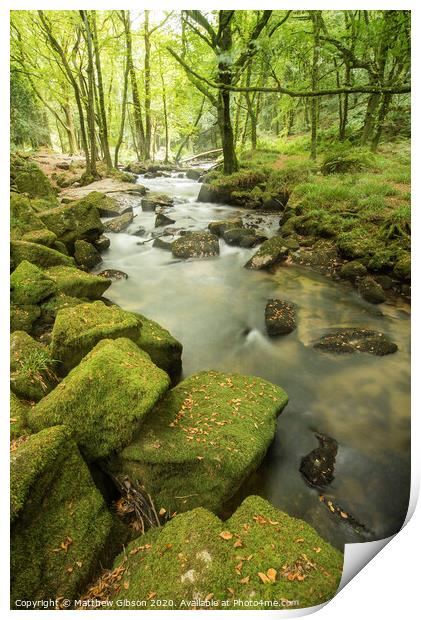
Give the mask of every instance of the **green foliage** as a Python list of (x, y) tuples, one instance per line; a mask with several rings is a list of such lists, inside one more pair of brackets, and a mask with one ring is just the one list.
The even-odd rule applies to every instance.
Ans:
[(10, 137), (12, 146), (20, 147), (25, 146), (30, 146), (36, 148), (48, 142), (49, 137), (43, 116), (41, 107), (35, 97), (31, 88), (19, 72), (12, 67), (10, 75)]

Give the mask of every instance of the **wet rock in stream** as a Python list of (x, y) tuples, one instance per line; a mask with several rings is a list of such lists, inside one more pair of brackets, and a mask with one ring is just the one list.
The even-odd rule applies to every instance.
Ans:
[(159, 207), (172, 207), (174, 204), (174, 199), (170, 196), (162, 193), (150, 192), (147, 197), (142, 198), (141, 203), (142, 211), (155, 211)]
[(382, 356), (394, 353), (398, 350), (398, 346), (387, 338), (383, 333), (367, 329), (345, 328), (325, 335), (313, 345), (315, 349), (341, 354), (359, 352)]
[(128, 274), (122, 271), (114, 269), (105, 269), (98, 274), (99, 276), (104, 277), (111, 280), (123, 280), (128, 278)]
[(277, 299), (269, 299), (266, 305), (265, 312), (265, 322), (268, 335), (273, 336), (289, 334), (296, 328), (296, 318), (295, 305), (290, 302)]
[(108, 221), (104, 225), (105, 229), (110, 232), (119, 233), (124, 231), (132, 222), (134, 218), (133, 213), (127, 213)]
[(187, 234), (173, 242), (171, 247), (174, 258), (203, 258), (215, 256), (219, 254), (219, 242), (216, 236), (208, 232), (191, 232), (193, 233)]
[(315, 435), (319, 443), (319, 447), (313, 450), (307, 455), (302, 458), (300, 466), (300, 471), (304, 478), (311, 486), (320, 487), (325, 487), (333, 481), (334, 477), (334, 469), (338, 446), (337, 442), (333, 439), (320, 433), (316, 433)]
[(156, 215), (155, 222), (155, 228), (170, 225), (175, 223), (175, 220), (167, 216), (163, 213), (159, 213)]

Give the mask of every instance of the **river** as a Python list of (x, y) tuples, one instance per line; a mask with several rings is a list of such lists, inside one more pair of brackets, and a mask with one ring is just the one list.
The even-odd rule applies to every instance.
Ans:
[[(255, 250), (230, 247), (220, 240), (220, 257), (185, 261), (174, 259), (169, 251), (152, 247), (147, 240), (154, 229), (155, 213), (141, 211), (140, 198), (132, 198), (136, 217), (127, 233), (109, 234), (111, 245), (97, 271), (110, 268), (128, 273), (128, 280), (114, 282), (105, 295), (125, 309), (140, 312), (162, 324), (183, 344), (183, 377), (207, 368), (259, 376), (282, 386), (291, 400), (278, 420), (276, 436), (262, 464), (246, 483), (234, 501), (252, 493), (261, 495), (286, 512), (307, 521), (326, 539), (339, 548), (346, 542), (358, 542), (386, 537), (399, 529), (406, 515), (410, 484), (410, 316), (408, 307), (400, 302), (372, 306), (348, 287), (303, 267), (284, 265), (274, 274), (247, 270), (243, 266)], [(175, 204), (167, 214), (177, 221), (173, 226), (198, 230), (205, 229), (210, 221), (244, 215), (244, 210), (222, 205), (197, 203), (200, 183), (174, 177), (138, 180), (147, 187), (174, 196)], [(317, 446), (315, 430), (336, 438), (339, 445), (334, 480), (324, 494), (366, 527), (357, 531), (319, 500), (320, 492), (306, 484), (299, 471), (300, 459)], [(314, 350), (311, 345), (319, 336), (334, 328), (352, 326), (382, 331), (399, 345), (399, 352), (382, 358), (367, 354), (335, 355)], [(265, 332), (264, 311), (268, 297), (293, 301), (297, 307), (297, 330), (286, 336), (270, 339)], [(277, 229), (278, 216), (268, 215), (262, 227)], [(128, 234), (141, 226), (147, 230), (144, 238)]]

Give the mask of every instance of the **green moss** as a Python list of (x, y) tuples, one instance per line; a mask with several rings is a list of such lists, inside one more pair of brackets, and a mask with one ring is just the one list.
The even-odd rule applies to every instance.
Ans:
[(22, 236), (22, 240), (27, 241), (33, 243), (37, 243), (49, 247), (53, 246), (57, 238), (55, 234), (47, 229), (41, 229), (39, 230), (33, 230), (26, 233)]
[(60, 361), (60, 366), (65, 373), (78, 364), (85, 355), (101, 340), (105, 339), (128, 338), (136, 341), (139, 336), (139, 319), (133, 314), (122, 310), (117, 306), (107, 306), (102, 302), (98, 301), (91, 303), (87, 303), (68, 308), (64, 308), (58, 311), (52, 333), (51, 348), (53, 357)]
[(220, 237), (228, 230), (234, 228), (238, 228), (243, 226), (242, 219), (240, 218), (236, 218), (231, 220), (225, 220), (213, 221), (209, 223), (208, 228), (211, 233)]
[(46, 273), (55, 283), (59, 292), (71, 297), (75, 297), (91, 299), (96, 299), (100, 297), (111, 284), (111, 280), (103, 277), (84, 272), (76, 268), (64, 266), (62, 267), (55, 267), (47, 270)]
[(140, 314), (134, 313), (140, 322), (140, 326), (135, 341), (138, 346), (149, 354), (153, 362), (160, 368), (164, 370), (169, 374), (171, 378), (176, 379), (180, 376), (182, 365), (181, 357), (183, 348), (181, 343), (177, 340), (164, 328), (157, 323)]
[(38, 198), (53, 199), (55, 196), (54, 190), (48, 178), (42, 171), (37, 164), (20, 159), (19, 163), (13, 160), (12, 161), (12, 165), (14, 164), (13, 178), (14, 184), (19, 192), (28, 194), (32, 198)]
[(102, 262), (101, 256), (97, 249), (90, 243), (86, 241), (82, 240), (77, 240), (75, 243), (75, 250), (74, 254), (75, 260), (77, 264), (86, 268), (90, 269), (94, 267), (98, 264)]
[(53, 249), (37, 243), (33, 243), (26, 241), (11, 241), (11, 257), (12, 263), (16, 268), (22, 261), (26, 260), (40, 267), (46, 268), (61, 265), (70, 266), (74, 265), (74, 260), (70, 257), (64, 255)]
[(10, 195), (10, 217), (11, 239), (16, 240), (21, 238), (26, 233), (43, 230), (47, 233), (47, 229), (32, 207), (29, 198), (13, 191)]
[[(156, 608), (154, 600), (173, 601), (173, 609), (186, 609), (184, 601), (195, 601), (198, 609), (208, 600), (210, 609), (281, 609), (310, 607), (325, 602), (334, 596), (342, 575), (343, 555), (320, 537), (309, 525), (278, 510), (260, 497), (252, 496), (247, 498), (233, 516), (224, 523), (202, 508), (177, 516), (163, 527), (133, 541), (124, 553), (115, 560), (114, 568), (122, 567), (125, 589), (110, 594), (116, 608), (122, 609), (122, 600), (144, 600), (147, 608)], [(263, 582), (260, 574), (266, 575), (269, 569), (274, 569), (274, 581)], [(224, 531), (229, 538), (220, 537)], [(247, 600), (254, 603), (247, 607)], [(221, 601), (227, 601), (224, 607)]]
[(173, 388), (148, 416), (135, 440), (124, 450), (115, 465), (116, 469), (128, 474), (131, 479), (141, 481), (159, 505), (174, 510), (185, 511), (197, 506), (202, 506), (217, 511), (232, 497), (249, 474), (257, 468), (274, 436), (276, 419), (287, 403), (287, 395), (283, 390), (259, 378), (208, 371), (192, 376)]
[(57, 290), (53, 281), (45, 275), (43, 271), (28, 261), (24, 260), (18, 266), (10, 276), (11, 298), (12, 303), (19, 304), (36, 304), (50, 296)]
[(39, 213), (39, 217), (48, 228), (56, 234), (58, 239), (65, 244), (69, 251), (73, 251), (75, 240), (80, 239), (90, 241), (94, 240), (100, 236), (104, 230), (97, 207), (93, 205), (86, 199), (82, 199), (76, 202)]
[(29, 405), (23, 402), (12, 392), (10, 392), (10, 440), (18, 439), (20, 437), (30, 435), (31, 432), (27, 425), (27, 413), (29, 410)]
[(149, 356), (128, 339), (122, 338), (115, 340), (102, 340), (58, 386), (38, 403), (30, 413), (28, 420), (29, 426), (35, 430), (64, 423), (71, 431), (73, 436), (86, 457), (91, 460), (109, 456), (115, 450), (119, 450), (130, 442), (142, 424), (142, 420), (168, 388), (169, 380), (167, 374), (152, 363)]
[(17, 599), (34, 600), (56, 599), (62, 596), (71, 599), (76, 597), (98, 567), (98, 561), (111, 531), (112, 519), (76, 447), (63, 427), (53, 427), (30, 437), (11, 454), (11, 514), (13, 523), (11, 534), (11, 606), (15, 609)]
[(58, 293), (57, 295), (54, 295), (41, 303), (40, 305), (41, 311), (41, 316), (42, 320), (46, 323), (54, 323), (56, 315), (60, 309), (65, 308), (70, 308), (82, 304), (87, 300), (69, 296), (62, 293)]
[(12, 333), (10, 341), (10, 367), (11, 373), (10, 380), (11, 388), (17, 396), (30, 401), (38, 401), (56, 385), (58, 380), (55, 371), (55, 363), (50, 354), (47, 348), (36, 341), (24, 331), (16, 331)]
[(401, 255), (399, 259), (394, 266), (394, 275), (400, 279), (410, 280), (411, 276), (411, 258), (409, 253)]
[(281, 237), (275, 237), (263, 242), (258, 250), (246, 264), (245, 267), (251, 269), (266, 269), (271, 267), (282, 261), (287, 257), (289, 250), (285, 245)]
[(38, 305), (20, 305), (12, 304), (10, 308), (10, 327), (11, 331), (22, 330), (27, 332), (31, 332), (34, 323), (41, 316), (41, 311)]

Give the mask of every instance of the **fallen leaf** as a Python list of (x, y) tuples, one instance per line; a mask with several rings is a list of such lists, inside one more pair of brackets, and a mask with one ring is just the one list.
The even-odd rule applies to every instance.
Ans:
[(242, 539), (237, 539), (234, 544), (235, 549), (236, 548), (244, 546), (243, 545), (242, 541), (240, 540)]
[(270, 580), (266, 574), (262, 572), (258, 572), (258, 575), (262, 582), (265, 583), (270, 583)]
[(250, 576), (247, 576), (245, 577), (241, 579), (240, 578), (240, 582), (241, 584), (245, 584), (249, 583), (250, 579)]
[(156, 592), (149, 592), (149, 593), (146, 600), (151, 600), (156, 594)]
[(320, 547), (316, 547), (315, 549), (314, 547), (314, 551), (317, 553), (320, 553), (321, 549)]
[(233, 535), (231, 532), (227, 531), (222, 531), (219, 535), (222, 539), (227, 540), (228, 540), (232, 539)]
[(166, 510), (165, 508), (161, 508), (159, 511), (159, 516), (162, 516), (166, 514)]
[(276, 569), (272, 568), (269, 568), (266, 574), (269, 579), (271, 582), (275, 582), (277, 574), (277, 573)]
[(293, 542), (298, 543), (304, 542), (304, 538), (298, 538)]
[(208, 601), (212, 599), (214, 595), (213, 593), (209, 593), (205, 596), (204, 601)]
[(127, 590), (129, 589), (129, 582), (125, 581), (123, 585), (124, 585), (124, 589)]
[(344, 512), (343, 513), (341, 510), (340, 515), (343, 519), (348, 519), (348, 514)]
[(233, 595), (235, 594), (234, 589), (233, 589), (229, 587), (226, 589)]

